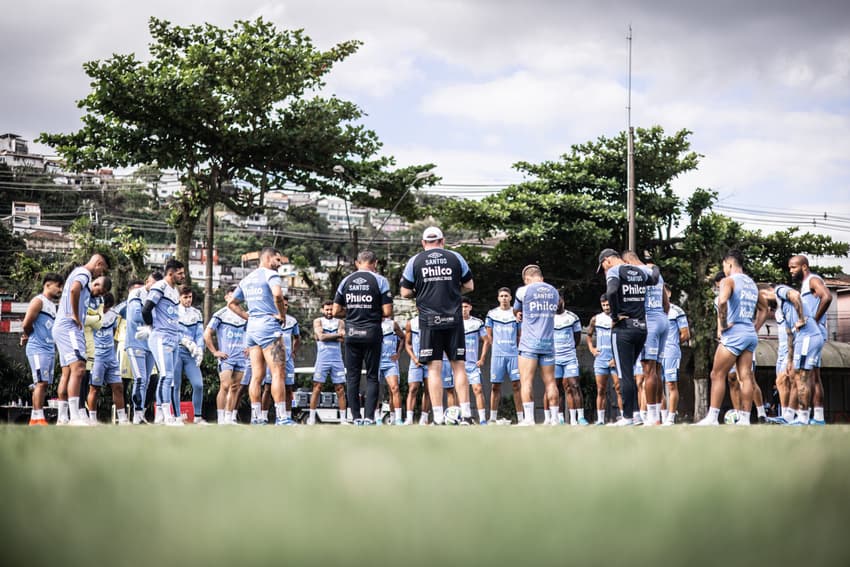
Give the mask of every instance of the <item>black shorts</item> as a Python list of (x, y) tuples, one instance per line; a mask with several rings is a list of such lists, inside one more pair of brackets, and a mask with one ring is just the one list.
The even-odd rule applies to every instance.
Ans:
[(419, 361), (424, 364), (434, 360), (441, 360), (444, 352), (450, 361), (465, 360), (465, 336), (463, 322), (461, 319), (455, 327), (434, 329), (420, 326), (420, 338)]

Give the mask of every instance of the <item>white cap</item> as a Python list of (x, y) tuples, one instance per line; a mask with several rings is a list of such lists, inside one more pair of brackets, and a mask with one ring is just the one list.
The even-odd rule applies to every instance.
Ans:
[(438, 228), (433, 226), (425, 229), (423, 233), (422, 240), (429, 242), (433, 242), (441, 240), (444, 238), (442, 231)]

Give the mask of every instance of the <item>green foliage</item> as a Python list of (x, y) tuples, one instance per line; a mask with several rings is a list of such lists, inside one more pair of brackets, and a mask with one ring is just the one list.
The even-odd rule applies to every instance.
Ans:
[(37, 256), (21, 252), (13, 254), (14, 262), (10, 267), (11, 271), (9, 278), (9, 288), (20, 301), (27, 301), (35, 295), (41, 292), (41, 279), (48, 269)]
[[(324, 78), (335, 65), (358, 50), (360, 42), (344, 41), (324, 51), (317, 49), (303, 30), (280, 30), (262, 19), (235, 22), (229, 29), (206, 24), (182, 27), (152, 17), (148, 25), (152, 37), (149, 60), (141, 61), (133, 54), (116, 54), (107, 60), (84, 63), (84, 70), (91, 79), (92, 92), (78, 103), (84, 112), (83, 128), (73, 134), (42, 134), (39, 140), (56, 148), (72, 168), (150, 164), (178, 171), (183, 188), (170, 208), (169, 220), (176, 230), (178, 258), (186, 261), (194, 229), (206, 209), (220, 202), (242, 215), (262, 210), (264, 191), (287, 184), (326, 194), (349, 195), (358, 187), (387, 189), (389, 200), (407, 187), (399, 181), (414, 176), (416, 169), (389, 173), (383, 171), (394, 163), (390, 157), (374, 158), (381, 146), (374, 132), (357, 123), (364, 115), (355, 104), (333, 97), (308, 96), (324, 87)], [(336, 164), (342, 164), (349, 175), (340, 177), (332, 172)], [(141, 176), (154, 176), (157, 170), (148, 168)], [(225, 191), (226, 182), (235, 190)]]

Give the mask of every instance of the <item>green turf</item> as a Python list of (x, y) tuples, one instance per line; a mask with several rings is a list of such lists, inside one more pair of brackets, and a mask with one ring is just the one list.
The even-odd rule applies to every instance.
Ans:
[(0, 551), (6, 565), (303, 565), (586, 565), (850, 565), (847, 518), (850, 513), (850, 427), (655, 428), (651, 430), (600, 428), (424, 428), (258, 427), (156, 428), (32, 428), (0, 427), (0, 502), (3, 546)]

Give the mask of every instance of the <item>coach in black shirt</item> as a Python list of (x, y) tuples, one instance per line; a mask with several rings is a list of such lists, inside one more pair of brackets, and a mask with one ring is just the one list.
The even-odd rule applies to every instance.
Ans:
[(420, 342), (419, 361), (428, 365), (428, 386), (435, 424), (443, 424), (443, 387), (441, 375), (443, 352), (451, 363), (463, 424), (472, 424), (468, 382), (465, 367), (465, 341), (461, 302), (461, 295), (474, 289), (472, 274), (466, 261), (460, 254), (444, 249), (444, 236), (438, 227), (429, 227), (423, 232), (422, 243), (424, 250), (410, 259), (405, 268), (401, 281), (401, 296), (407, 298), (416, 298), (420, 325)]
[[(643, 348), (647, 334), (645, 304), (647, 286), (656, 284), (660, 276), (658, 266), (635, 266), (624, 262), (618, 252), (610, 248), (602, 251), (599, 255), (599, 266), (597, 271), (605, 270), (607, 288), (606, 294), (611, 310), (610, 316), (612, 321), (612, 346), (615, 362), (620, 379), (624, 418), (616, 425), (631, 425), (634, 413), (637, 407), (637, 391), (634, 375), (634, 365)], [(644, 268), (650, 268), (649, 272)]]
[[(393, 313), (392, 296), (387, 279), (376, 273), (377, 258), (374, 252), (366, 250), (359, 253), (355, 263), (357, 270), (341, 281), (334, 298), (333, 315), (338, 318), (345, 318), (346, 323), (345, 346), (345, 361), (348, 405), (351, 411), (356, 424), (373, 425), (379, 390), (379, 373), (382, 344), (382, 334), (381, 325), (383, 317), (391, 317)], [(364, 365), (366, 369), (366, 402), (364, 419), (360, 420), (360, 387), (361, 369)]]

